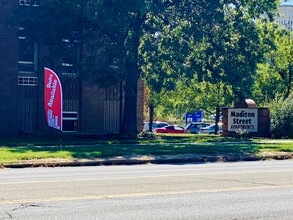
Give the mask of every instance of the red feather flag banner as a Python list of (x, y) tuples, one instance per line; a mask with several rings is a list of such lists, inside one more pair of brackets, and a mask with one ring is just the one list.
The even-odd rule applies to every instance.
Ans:
[(62, 131), (62, 111), (63, 99), (62, 88), (61, 83), (58, 76), (55, 72), (48, 68), (44, 68), (44, 111), (45, 109), (46, 118), (48, 126), (59, 130)]

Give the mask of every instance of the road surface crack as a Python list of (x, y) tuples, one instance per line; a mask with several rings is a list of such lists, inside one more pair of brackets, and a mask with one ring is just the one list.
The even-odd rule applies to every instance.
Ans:
[(252, 184), (257, 185), (268, 186), (272, 186), (277, 187), (281, 185), (279, 184), (275, 184), (263, 182), (249, 181), (240, 180), (226, 179), (219, 179), (219, 178), (216, 180), (225, 181), (240, 183)]
[(13, 219), (13, 214), (11, 213), (19, 210), (28, 208), (33, 207), (48, 207), (50, 206), (46, 206), (41, 204), (23, 203), (23, 204), (19, 204), (21, 205), (17, 207), (10, 210), (6, 212), (5, 213), (6, 217), (2, 218), (0, 218), (1, 219)]
[[(13, 217), (9, 212), (5, 212), (5, 215), (7, 215), (9, 219), (12, 219)], [(5, 217), (3, 219), (7, 219), (7, 217)], [(1, 219), (2, 219), (2, 218)]]

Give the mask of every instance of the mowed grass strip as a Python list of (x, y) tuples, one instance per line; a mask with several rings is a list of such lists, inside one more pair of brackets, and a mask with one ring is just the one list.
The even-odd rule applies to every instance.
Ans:
[(98, 137), (79, 137), (69, 136), (65, 135), (61, 137), (59, 136), (54, 136), (50, 137), (44, 136), (0, 136), (0, 145), (7, 146), (22, 146), (33, 145), (31, 146), (57, 145), (61, 142), (65, 145), (80, 145), (84, 144), (84, 145), (107, 144), (125, 144), (130, 143), (128, 144), (134, 143), (132, 144), (139, 143), (183, 143), (206, 142), (217, 142), (234, 141), (234, 138), (217, 136), (215, 135), (205, 135), (183, 134), (154, 134), (155, 139), (143, 139), (145, 138), (137, 139), (120, 139), (113, 137), (102, 136), (102, 137), (96, 136)]
[(40, 148), (37, 150), (33, 147), (17, 147), (13, 148), (9, 147), (0, 147), (0, 164), (5, 164), (16, 163), (21, 161), (30, 160), (44, 159), (55, 158), (71, 158), (71, 156), (70, 152), (66, 151), (59, 150), (55, 148), (50, 151)]
[(293, 143), (252, 143), (237, 143), (233, 142), (229, 143), (215, 142), (206, 142), (204, 143), (161, 143), (127, 144), (108, 144), (86, 145), (70, 145), (36, 146), (4, 146), (0, 147), (0, 164), (7, 164), (21, 162), (27, 160), (50, 159), (92, 159), (118, 156), (141, 155), (162, 155), (193, 154), (221, 155), (228, 154), (232, 154), (245, 155), (250, 154), (259, 155), (263, 152), (293, 152)]

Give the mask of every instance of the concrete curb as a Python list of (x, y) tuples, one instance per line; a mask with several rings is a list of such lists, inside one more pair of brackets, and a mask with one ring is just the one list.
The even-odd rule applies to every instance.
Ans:
[(220, 162), (225, 162), (248, 161), (271, 160), (282, 160), (293, 159), (293, 153), (277, 153), (275, 154), (269, 153), (264, 155), (258, 156), (252, 154), (250, 155), (231, 154), (221, 155), (206, 155), (198, 154), (178, 155), (144, 156), (136, 155), (138, 156), (118, 157), (101, 159), (85, 160), (57, 160), (59, 159), (41, 161), (43, 160), (25, 161), (20, 163), (0, 165), (1, 168), (21, 168), (44, 167), (64, 167), (71, 166), (69, 167), (86, 166), (99, 166), (122, 165), (126, 165), (153, 164), (164, 164), (197, 163)]

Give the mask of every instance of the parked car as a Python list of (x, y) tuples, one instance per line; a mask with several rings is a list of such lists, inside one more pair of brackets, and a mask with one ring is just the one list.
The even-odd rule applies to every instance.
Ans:
[[(152, 123), (152, 131), (155, 132), (157, 128), (161, 128), (166, 126), (170, 126), (169, 125), (167, 122), (156, 121)], [(149, 129), (149, 122), (144, 122), (143, 132), (144, 131), (148, 131)]]
[(205, 127), (212, 125), (211, 123), (197, 122), (192, 122), (188, 124), (185, 128), (185, 133), (198, 134), (200, 132), (200, 128)]
[[(203, 134), (215, 134), (215, 124), (212, 124), (212, 125), (205, 127), (200, 128), (200, 133)], [(218, 133), (222, 133), (223, 132), (222, 127), (222, 123), (218, 123)]]
[(163, 128), (158, 128), (156, 129), (156, 133), (163, 133), (178, 134), (183, 134), (185, 130), (185, 128), (181, 126), (175, 125), (168, 125), (170, 126), (161, 127)]

